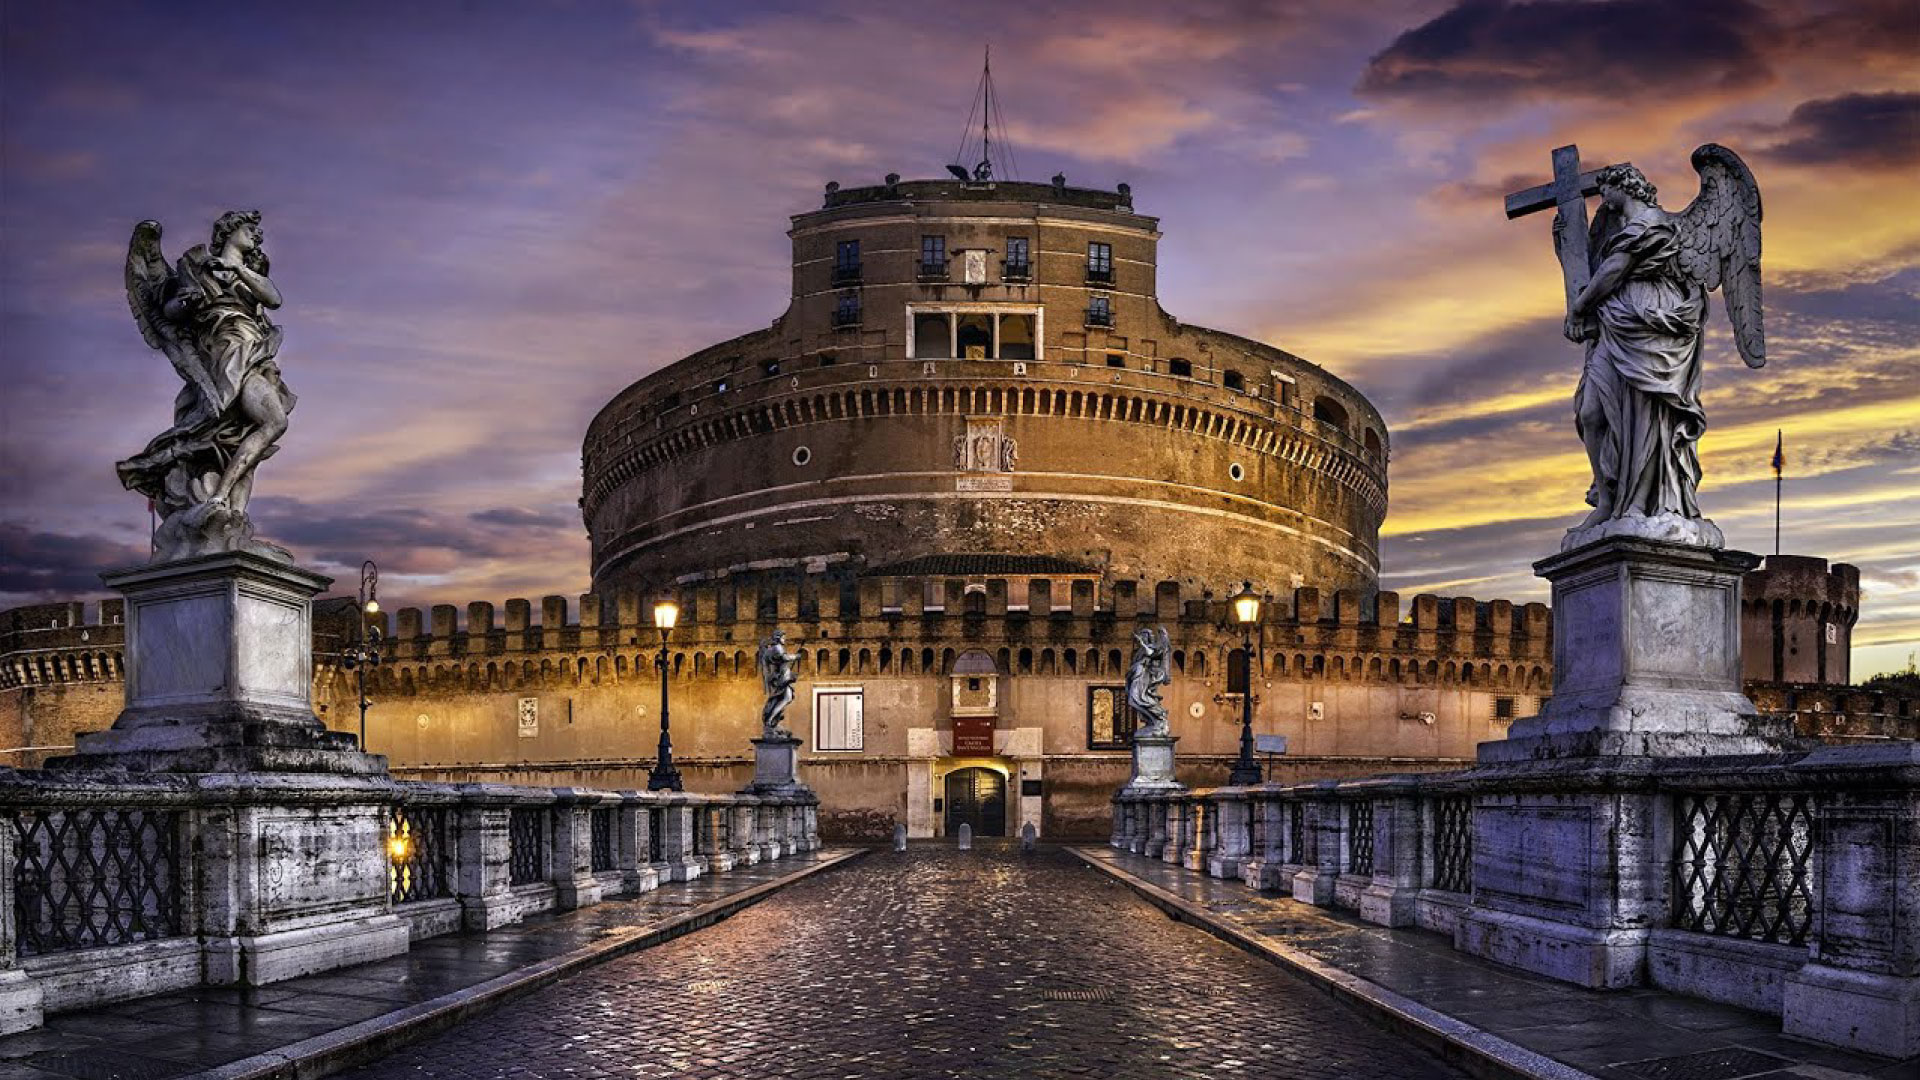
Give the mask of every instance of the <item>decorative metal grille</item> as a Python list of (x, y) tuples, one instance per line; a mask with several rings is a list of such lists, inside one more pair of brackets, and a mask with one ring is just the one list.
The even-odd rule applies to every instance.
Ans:
[(650, 862), (664, 862), (664, 828), (665, 810), (658, 808), (650, 808), (645, 811), (648, 824), (648, 842), (647, 856)]
[(1437, 799), (1434, 806), (1434, 889), (1467, 894), (1472, 890), (1472, 801), (1470, 796), (1450, 796)]
[(710, 811), (712, 825), (713, 853), (725, 852), (731, 848), (732, 826), (732, 810), (724, 808)]
[(1347, 872), (1354, 875), (1369, 876), (1373, 874), (1374, 852), (1374, 805), (1370, 799), (1349, 804), (1348, 811), (1349, 836)]
[(1722, 936), (1793, 945), (1804, 944), (1812, 923), (1812, 796), (1804, 792), (1677, 795), (1674, 870), (1674, 923), (1678, 928)]
[(1252, 859), (1264, 861), (1268, 856), (1267, 845), (1267, 813), (1269, 804), (1266, 799), (1255, 797), (1248, 801), (1248, 824), (1249, 854)]
[(10, 813), (17, 843), (14, 873), (17, 952), (20, 957), (154, 940), (179, 934), (184, 902), (179, 844), (181, 811), (103, 807), (99, 809), (21, 809)]
[(443, 806), (408, 806), (403, 804), (395, 807), (389, 826), (390, 897), (394, 905), (424, 900), (453, 896), (448, 870), (449, 833), (452, 808)]
[(609, 872), (615, 869), (614, 837), (615, 811), (611, 808), (596, 808), (590, 811), (590, 832), (591, 870), (596, 873)]
[(1297, 801), (1287, 803), (1288, 822), (1286, 862), (1297, 865), (1305, 864), (1305, 834), (1303, 805)]
[(515, 886), (542, 882), (545, 878), (544, 865), (546, 811), (542, 808), (525, 807), (509, 809), (509, 862), (510, 884)]

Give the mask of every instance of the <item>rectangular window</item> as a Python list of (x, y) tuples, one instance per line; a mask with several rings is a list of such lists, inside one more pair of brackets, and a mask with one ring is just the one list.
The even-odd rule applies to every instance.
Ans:
[(947, 276), (947, 259), (944, 235), (922, 235), (922, 242), (919, 275), (923, 277), (938, 277), (943, 278)]
[(1006, 241), (1006, 256), (1003, 266), (1003, 278), (1010, 280), (1027, 280), (1031, 278), (1031, 267), (1029, 259), (1029, 243), (1027, 237), (1008, 237)]
[(1174, 358), (1169, 360), (1169, 374), (1178, 377), (1188, 378), (1192, 377), (1192, 369), (1190, 361), (1182, 358)]
[(1112, 283), (1113, 279), (1112, 249), (1110, 243), (1090, 242), (1088, 246), (1088, 281)]
[(1135, 724), (1135, 715), (1127, 702), (1125, 686), (1090, 686), (1088, 690), (1088, 749), (1125, 749), (1130, 746)]
[(858, 688), (820, 689), (814, 691), (814, 751), (862, 751), (864, 746), (863, 703), (863, 690)]
[(1093, 326), (1112, 327), (1112, 317), (1109, 297), (1103, 294), (1095, 294), (1089, 297), (1089, 306), (1087, 310), (1087, 324)]
[(1113, 368), (1126, 368), (1126, 359), (1124, 354), (1110, 353), (1106, 355), (1106, 366)]
[(1493, 699), (1493, 718), (1497, 720), (1510, 721), (1515, 718), (1516, 706), (1516, 699), (1512, 696), (1498, 696)]
[(858, 292), (846, 292), (839, 295), (833, 317), (833, 324), (836, 328), (856, 326), (861, 322), (860, 296)]
[(835, 285), (858, 282), (861, 276), (860, 241), (856, 240), (846, 240), (837, 242), (832, 274)]

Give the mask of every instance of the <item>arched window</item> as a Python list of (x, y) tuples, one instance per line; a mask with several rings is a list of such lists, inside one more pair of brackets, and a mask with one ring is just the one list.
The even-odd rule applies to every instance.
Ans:
[(1235, 392), (1246, 393), (1246, 380), (1242, 373), (1234, 369), (1225, 369), (1222, 373), (1222, 385), (1227, 389)]

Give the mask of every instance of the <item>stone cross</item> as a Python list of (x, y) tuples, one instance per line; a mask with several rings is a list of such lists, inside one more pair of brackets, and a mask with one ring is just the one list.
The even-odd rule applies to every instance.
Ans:
[(1590, 276), (1588, 224), (1585, 198), (1598, 193), (1597, 170), (1581, 172), (1577, 145), (1567, 145), (1552, 151), (1554, 178), (1551, 182), (1506, 195), (1505, 212), (1510, 220), (1542, 210), (1556, 208), (1566, 224), (1558, 247), (1569, 304), (1585, 286)]

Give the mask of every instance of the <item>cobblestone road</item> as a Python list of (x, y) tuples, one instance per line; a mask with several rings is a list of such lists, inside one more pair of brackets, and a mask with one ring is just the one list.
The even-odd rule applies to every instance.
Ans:
[(796, 1078), (1083, 1077), (1411, 1078), (1459, 1076), (1435, 1057), (1388, 1034), (1294, 978), (1162, 913), (1061, 853), (915, 847), (905, 854), (879, 853), (798, 884), (712, 928), (590, 970), (351, 1074), (357, 1078), (602, 1077)]

